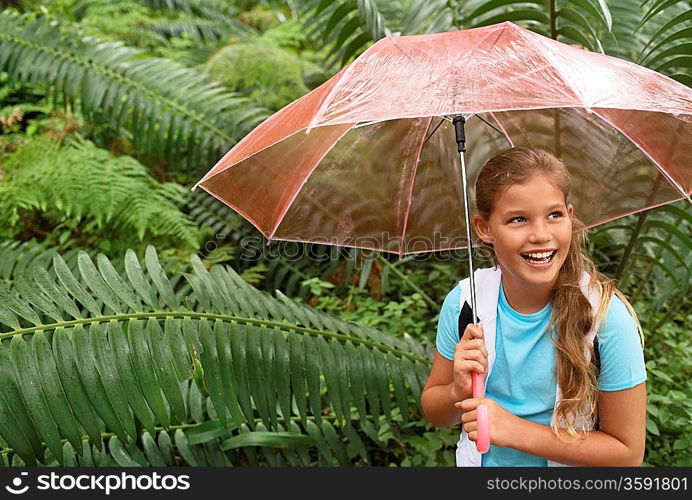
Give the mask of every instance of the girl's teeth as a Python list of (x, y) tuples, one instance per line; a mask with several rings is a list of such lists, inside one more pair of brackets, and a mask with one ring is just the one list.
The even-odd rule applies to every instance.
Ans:
[(553, 252), (545, 252), (543, 253), (534, 253), (526, 254), (529, 256), (535, 258), (545, 258), (549, 257), (552, 253)]
[(556, 252), (557, 251), (551, 251), (549, 252), (532, 253), (522, 254), (527, 260), (538, 262), (545, 262), (549, 261)]

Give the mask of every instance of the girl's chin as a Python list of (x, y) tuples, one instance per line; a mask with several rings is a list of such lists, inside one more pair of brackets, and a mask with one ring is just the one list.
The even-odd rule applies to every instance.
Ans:
[(545, 264), (538, 264), (530, 263), (522, 259), (523, 262), (520, 265), (521, 270), (518, 274), (523, 275), (526, 281), (543, 284), (552, 282), (556, 279), (562, 263), (554, 259), (550, 262)]

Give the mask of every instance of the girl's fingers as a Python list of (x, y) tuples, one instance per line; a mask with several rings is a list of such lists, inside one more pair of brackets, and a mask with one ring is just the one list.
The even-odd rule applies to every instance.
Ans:
[(465, 423), (475, 422), (476, 420), (476, 410), (472, 410), (472, 411), (462, 413), (461, 420), (462, 423), (467, 424)]
[(477, 431), (478, 427), (478, 425), (476, 421), (472, 421), (467, 423), (463, 425), (464, 430), (468, 433), (469, 433), (473, 431)]
[(459, 368), (458, 373), (467, 373), (472, 372), (485, 373), (485, 366), (479, 362), (473, 361), (467, 361), (460, 364)]
[(473, 431), (473, 432), (468, 433), (468, 436), (471, 441), (475, 442), (477, 439), (477, 431)]
[(468, 351), (462, 351), (460, 355), (463, 359), (468, 360), (473, 360), (478, 362), (486, 366), (487, 364), (487, 360), (486, 356), (484, 356), (482, 352), (478, 350), (472, 350)]
[(463, 352), (471, 350), (477, 350), (481, 352), (486, 358), (488, 354), (484, 341), (481, 339), (473, 339), (471, 340), (463, 340), (457, 344), (457, 349)]
[(461, 341), (475, 338), (479, 339), (483, 339), (483, 331), (481, 326), (478, 325), (468, 324), (462, 336)]

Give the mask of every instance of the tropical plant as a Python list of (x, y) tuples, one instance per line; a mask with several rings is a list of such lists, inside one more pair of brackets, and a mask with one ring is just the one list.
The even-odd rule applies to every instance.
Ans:
[(0, 189), (0, 209), (5, 216), (0, 228), (0, 234), (7, 238), (14, 238), (21, 234), (40, 233), (45, 226), (60, 229), (47, 234), (48, 240), (56, 238), (53, 244), (63, 245), (70, 238), (75, 244), (118, 253), (118, 247), (134, 244), (146, 238), (158, 238), (191, 250), (197, 250), (199, 243), (198, 229), (176, 206), (186, 194), (185, 188), (175, 183), (160, 183), (153, 179), (145, 167), (132, 158), (125, 156), (116, 157), (86, 141), (74, 139), (63, 148), (47, 137), (40, 137), (23, 144), (3, 166), (4, 176)]
[(379, 2), (375, 0), (312, 0), (306, 3), (303, 11), (306, 27), (312, 35), (331, 46), (329, 63), (333, 64), (338, 61), (343, 65), (362, 52), (369, 44), (386, 36), (432, 33), (484, 26), (505, 21), (512, 21), (553, 39), (579, 44), (589, 49), (603, 51), (600, 32), (604, 29), (609, 32), (613, 22), (606, 0), (492, 0), (453, 1), (439, 0), (412, 0), (408, 2)]
[(309, 90), (303, 81), (302, 68), (303, 64), (298, 56), (273, 44), (262, 41), (258, 42), (234, 44), (223, 48), (211, 57), (206, 65), (206, 71), (217, 81), (235, 91), (248, 95), (254, 102), (274, 110), (278, 109), (306, 94)]
[[(162, 432), (172, 433), (181, 455), (190, 442), (216, 442), (211, 451), (217, 453), (236, 448), (233, 443), (251, 443), (252, 436), (240, 437), (243, 430), (291, 432), (305, 436), (294, 443), (301, 447), (314, 443), (321, 463), (330, 463), (330, 448), (342, 464), (345, 437), (365, 461), (369, 460), (360, 438), (376, 432), (380, 417), (392, 422), (396, 415), (407, 423), (410, 410), (406, 394), (419, 394), (427, 372), (428, 354), (423, 346), (411, 338), (397, 339), (366, 327), (340, 321), (296, 303), (279, 293), (276, 299), (247, 285), (232, 269), (214, 265), (209, 271), (195, 255), (191, 262), (194, 273), (184, 277), (192, 292), (177, 293), (158, 260), (154, 247), (148, 247), (143, 268), (132, 250), (124, 258), (125, 273), (118, 273), (104, 255), (97, 256), (98, 268), (84, 252), (78, 255), (79, 274), (71, 272), (60, 255), (54, 255), (51, 272), (37, 265), (15, 276), (12, 286), (0, 285), (0, 372), (0, 414), (4, 423), (0, 430), (8, 453), (16, 453), (26, 465), (55, 459), (60, 465), (76, 453), (87, 457), (86, 440), (104, 455), (103, 438), (108, 438), (111, 456), (128, 455), (135, 461), (148, 451), (156, 455), (150, 438), (169, 444)], [(188, 425), (192, 414), (201, 415), (197, 403), (193, 406), (181, 388), (192, 380), (201, 394), (207, 396), (215, 413), (198, 425)], [(62, 455), (67, 442), (73, 449)], [(290, 437), (283, 444), (292, 446)]]
[[(466, 273), (465, 261), (436, 254), (397, 259), (364, 251), (290, 242), (265, 243), (251, 225), (204, 192), (188, 192), (191, 183), (271, 111), (207, 78), (202, 69), (213, 54), (226, 46), (272, 44), (298, 55), (306, 87), (313, 88), (383, 36), (433, 33), (511, 20), (547, 36), (640, 63), (690, 85), (690, 0), (314, 0), (113, 0), (26, 0), (11, 3), (26, 14), (0, 13), (0, 190), (20, 179), (38, 178), (45, 208), (24, 183), (15, 200), (30, 199), (17, 213), (35, 215), (2, 225), (8, 239), (0, 244), (0, 464), (19, 466), (38, 462), (50, 465), (451, 465), (458, 428), (434, 429), (424, 420), (417, 402), (431, 355), (436, 315), (445, 293)], [(603, 271), (615, 278), (636, 307), (644, 328), (649, 392), (645, 465), (691, 465), (692, 427), (690, 317), (690, 204), (683, 202), (620, 219), (591, 230), (591, 251)], [(76, 172), (92, 171), (101, 187), (120, 166), (156, 191), (154, 178), (189, 186), (169, 197), (172, 213), (185, 213), (198, 228), (153, 235), (158, 220), (137, 226), (134, 214), (128, 231), (113, 231), (103, 214), (119, 206), (97, 197), (91, 185), (80, 184), (80, 195), (58, 202), (70, 190), (51, 190), (45, 174), (77, 161)], [(41, 157), (43, 134), (62, 140), (63, 146)], [(118, 248), (156, 242), (143, 259)], [(189, 258), (188, 232), (201, 237), (200, 257)], [(87, 143), (65, 141), (76, 131), (118, 156)], [(138, 189), (134, 206), (145, 207), (150, 191)], [(69, 225), (80, 209), (90, 223)], [(267, 90), (266, 82), (241, 88), (248, 92)], [(247, 255), (249, 237), (261, 251)], [(582, 151), (564, 149), (563, 153), (577, 160)], [(134, 227), (146, 228), (141, 243)], [(97, 173), (98, 159), (107, 166)]]
[(13, 82), (29, 82), (43, 86), (58, 98), (77, 101), (85, 119), (114, 133), (121, 134), (133, 142), (140, 155), (145, 158), (165, 158), (198, 172), (215, 160), (262, 119), (267, 116), (267, 111), (209, 81), (201, 74), (164, 59), (147, 57), (140, 51), (116, 42), (104, 42), (94, 38), (86, 39), (61, 34), (59, 27), (45, 19), (32, 20), (5, 11), (0, 14), (0, 70), (6, 71)]

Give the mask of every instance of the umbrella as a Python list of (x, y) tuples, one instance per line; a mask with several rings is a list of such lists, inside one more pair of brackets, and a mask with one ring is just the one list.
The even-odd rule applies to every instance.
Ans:
[(688, 198), (692, 192), (692, 91), (682, 84), (637, 64), (554, 41), (509, 22), (447, 33), (383, 38), (324, 84), (274, 114), (239, 142), (196, 184), (249, 220), (269, 240), (297, 241), (372, 249), (401, 255), (469, 247), (470, 275), (473, 279), (469, 211), (474, 201), (466, 186), (475, 181), (485, 160), (513, 146), (533, 146), (552, 150), (568, 167), (573, 179), (575, 211), (588, 227), (657, 206)]

